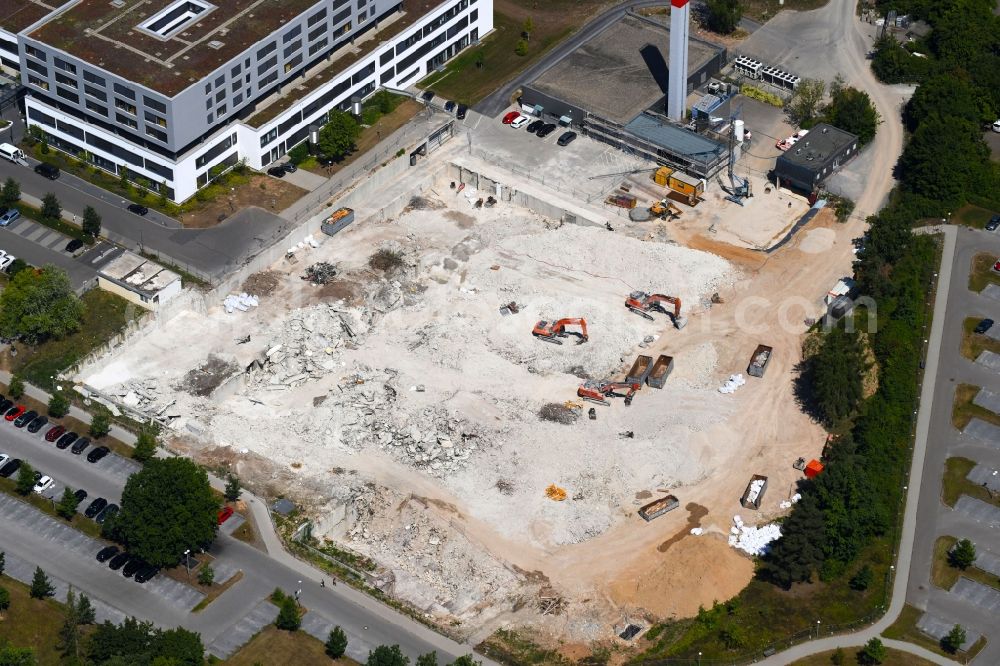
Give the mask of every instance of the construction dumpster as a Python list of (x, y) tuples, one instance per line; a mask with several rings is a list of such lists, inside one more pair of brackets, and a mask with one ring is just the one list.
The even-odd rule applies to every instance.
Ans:
[(679, 503), (678, 499), (672, 495), (668, 495), (664, 497), (649, 503), (640, 508), (638, 513), (642, 518), (648, 522), (678, 507)]
[(664, 355), (660, 355), (652, 367), (647, 377), (646, 381), (649, 386), (659, 389), (662, 389), (669, 375), (673, 369), (673, 357)]
[(353, 209), (344, 207), (337, 210), (321, 223), (321, 229), (324, 234), (332, 236), (334, 235), (354, 221), (354, 213)]
[(641, 387), (645, 382), (653, 366), (653, 361), (652, 357), (644, 355), (639, 355), (633, 364), (626, 376), (625, 382), (629, 384), (636, 384)]
[(664, 187), (668, 185), (669, 177), (674, 171), (671, 167), (662, 166), (656, 170), (654, 174), (654, 182), (659, 185)]
[(814, 459), (809, 462), (805, 467), (804, 472), (808, 479), (814, 478), (820, 474), (823, 471), (824, 467), (820, 462)]
[(628, 209), (636, 208), (637, 203), (637, 199), (634, 195), (626, 194), (614, 194), (608, 197), (607, 202), (608, 204)]
[(747, 369), (748, 374), (759, 378), (763, 377), (772, 355), (773, 348), (765, 345), (758, 345), (753, 354)]
[(759, 510), (767, 485), (768, 477), (757, 474), (753, 475), (742, 496), (740, 502), (743, 507), (750, 509)]

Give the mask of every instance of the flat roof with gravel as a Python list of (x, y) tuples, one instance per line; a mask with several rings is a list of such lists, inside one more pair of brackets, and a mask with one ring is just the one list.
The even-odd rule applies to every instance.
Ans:
[(56, 0), (48, 2), (43, 2), (39, 0), (0, 0), (0, 28), (15, 33), (22, 31), (65, 4), (66, 0)]
[[(532, 82), (532, 87), (567, 103), (587, 110), (601, 117), (623, 125), (666, 96), (668, 80), (670, 30), (635, 16), (627, 15), (587, 41)], [(689, 75), (697, 71), (722, 49), (693, 39), (689, 43)]]

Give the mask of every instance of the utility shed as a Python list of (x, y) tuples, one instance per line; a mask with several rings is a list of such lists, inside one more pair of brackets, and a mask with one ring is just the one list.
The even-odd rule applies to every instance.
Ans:
[(126, 250), (106, 264), (98, 273), (98, 287), (116, 294), (146, 309), (154, 310), (181, 292), (182, 282), (180, 275), (141, 256)]
[(818, 188), (858, 151), (858, 137), (852, 134), (825, 123), (820, 123), (812, 128), (807, 135), (777, 158), (774, 169), (779, 186), (792, 187), (811, 193)]

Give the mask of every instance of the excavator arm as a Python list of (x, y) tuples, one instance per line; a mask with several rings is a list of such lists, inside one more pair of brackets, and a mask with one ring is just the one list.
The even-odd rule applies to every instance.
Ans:
[(648, 297), (647, 302), (651, 303), (649, 305), (662, 303), (671, 304), (673, 307), (673, 315), (676, 320), (680, 316), (681, 306), (681, 300), (676, 297), (660, 294), (653, 294)]
[(598, 404), (609, 405), (607, 397), (623, 397), (626, 405), (630, 405), (636, 391), (640, 388), (638, 384), (632, 383), (588, 380), (578, 388), (578, 397)]

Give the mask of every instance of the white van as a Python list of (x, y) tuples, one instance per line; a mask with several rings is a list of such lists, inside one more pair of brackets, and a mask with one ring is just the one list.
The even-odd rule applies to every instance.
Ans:
[(26, 157), (23, 151), (11, 144), (7, 143), (2, 143), (0, 146), (0, 156), (10, 161), (17, 163), (26, 163)]

